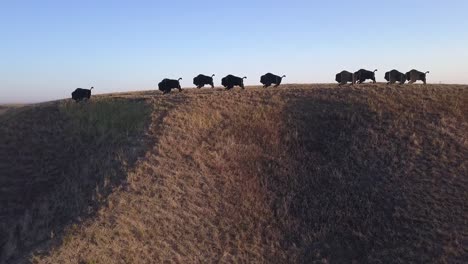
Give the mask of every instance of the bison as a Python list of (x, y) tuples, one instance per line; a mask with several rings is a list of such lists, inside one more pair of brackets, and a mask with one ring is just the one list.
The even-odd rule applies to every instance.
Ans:
[(350, 72), (346, 71), (343, 71), (337, 74), (335, 80), (340, 84), (338, 85), (343, 85), (349, 83), (347, 82), (351, 82), (351, 84), (354, 84), (355, 82), (354, 78), (354, 74)]
[(377, 70), (377, 69), (372, 72), (364, 69), (360, 69), (360, 70), (354, 73), (355, 79), (355, 81), (359, 84), (369, 79), (373, 81), (373, 83), (376, 83), (375, 77), (375, 73)]
[(404, 84), (406, 81), (406, 75), (394, 69), (390, 71), (385, 73), (385, 80), (387, 80), (387, 84), (394, 84), (395, 82), (399, 82), (400, 84)]
[(228, 90), (232, 89), (235, 86), (239, 86), (243, 89), (245, 89), (243, 81), (243, 79), (244, 79), (248, 78), (246, 77), (241, 78), (236, 76), (230, 75), (225, 76), (227, 77), (222, 78), (222, 85)]
[(163, 94), (167, 94), (168, 93), (172, 90), (170, 89), (178, 89), (180, 93), (182, 90), (181, 86), (179, 81), (183, 79), (181, 78), (177, 79), (179, 80), (168, 79), (164, 79), (158, 84), (159, 90), (163, 92)]
[(86, 99), (90, 99), (91, 95), (91, 90), (95, 87), (91, 87), (90, 89), (77, 88), (71, 95), (72, 95), (72, 99), (76, 101), (77, 102)]
[(266, 73), (265, 75), (261, 76), (260, 82), (262, 83), (264, 88), (266, 88), (272, 85), (272, 84), (276, 84), (275, 85), (274, 87), (278, 87), (281, 84), (282, 78), (286, 77), (286, 75), (280, 76), (282, 77), (273, 74), (271, 73)]
[(211, 85), (212, 88), (214, 88), (213, 77), (216, 75), (214, 74), (210, 77), (211, 76), (202, 75), (204, 74), (200, 74), (193, 79), (193, 83), (198, 89), (203, 87), (206, 85)]
[(430, 72), (428, 71), (424, 73), (413, 69), (413, 70), (410, 71), (406, 73), (406, 78), (409, 82), (409, 84), (411, 84), (419, 80), (422, 81), (423, 81), (424, 84), (426, 84), (426, 74), (427, 74)]

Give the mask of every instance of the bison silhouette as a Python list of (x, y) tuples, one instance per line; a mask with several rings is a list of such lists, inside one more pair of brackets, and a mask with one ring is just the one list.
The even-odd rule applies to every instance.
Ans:
[(261, 76), (260, 81), (263, 85), (264, 88), (266, 88), (272, 85), (272, 84), (276, 84), (275, 85), (274, 87), (278, 87), (281, 83), (282, 82), (282, 78), (286, 77), (286, 75), (280, 76), (270, 73), (266, 73), (265, 75)]
[(417, 81), (422, 81), (425, 85), (426, 83), (426, 76), (429, 72), (430, 71), (426, 71), (425, 73), (418, 71), (414, 69), (406, 73), (406, 78), (409, 82), (409, 84), (415, 83)]
[(205, 85), (209, 85), (213, 88), (214, 88), (213, 77), (216, 75), (214, 74), (210, 77), (211, 76), (202, 75), (204, 74), (200, 74), (193, 79), (193, 84), (199, 89), (205, 86)]
[(226, 77), (222, 78), (222, 85), (228, 90), (232, 89), (235, 86), (239, 86), (243, 89), (245, 89), (243, 81), (243, 79), (244, 79), (248, 78), (246, 77), (241, 78), (233, 75), (227, 75)]
[(390, 71), (385, 73), (385, 80), (387, 80), (387, 84), (394, 84), (395, 82), (399, 82), (400, 84), (404, 84), (406, 81), (406, 75), (394, 69)]
[(375, 82), (376, 84), (375, 73), (377, 70), (377, 69), (372, 72), (364, 69), (360, 69), (360, 70), (354, 73), (355, 78), (355, 82), (356, 80), (359, 85), (367, 80), (372, 80), (374, 84)]
[(354, 78), (354, 74), (345, 70), (337, 74), (335, 79), (339, 84), (340, 86), (349, 83), (347, 82), (351, 82), (351, 84), (354, 84), (355, 82)]
[(95, 88), (93, 87), (92, 87), (89, 89), (78, 88), (70, 95), (72, 95), (72, 99), (76, 101), (77, 102), (86, 99), (90, 99), (91, 95), (91, 90)]
[(180, 85), (180, 80), (182, 80), (182, 78), (177, 79), (179, 80), (167, 79), (168, 78), (164, 79), (158, 84), (158, 86), (159, 90), (163, 92), (163, 94), (167, 94), (167, 93), (171, 92), (172, 89), (178, 89), (180, 93), (182, 90), (182, 89)]

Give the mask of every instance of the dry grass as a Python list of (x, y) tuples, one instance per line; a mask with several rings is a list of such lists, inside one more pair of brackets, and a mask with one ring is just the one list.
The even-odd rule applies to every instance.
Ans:
[(7, 112), (9, 109), (8, 107), (0, 106), (0, 115), (1, 115)]
[[(143, 98), (151, 102), (153, 110), (144, 157), (121, 173), (126, 182), (109, 194), (96, 213), (68, 227), (63, 236), (52, 240), (57, 243), (39, 253), (34, 253), (33, 262), (42, 263), (209, 263), (213, 262), (286, 263), (397, 263), (405, 262), (430, 263), (461, 263), (467, 259), (468, 227), (467, 223), (468, 177), (467, 171), (468, 141), (467, 135), (468, 87), (450, 85), (426, 86), (391, 86), (369, 84), (359, 86), (338, 88), (334, 85), (291, 85), (267, 90), (256, 88), (229, 91), (213, 90), (186, 91), (163, 97), (151, 92), (112, 95), (128, 99)], [(100, 137), (77, 145), (95, 144)], [(85, 127), (92, 119), (82, 119)], [(77, 139), (88, 138), (84, 132)]]
[(111, 100), (92, 101), (82, 104), (76, 104), (69, 101), (22, 108), (16, 111), (11, 111), (1, 117), (0, 138), (0, 183), (1, 189), (0, 198), (2, 205), (0, 212), (0, 262), (18, 257), (39, 246), (52, 237), (61, 236), (64, 227), (72, 221), (79, 221), (81, 217), (92, 215), (97, 207), (104, 202), (104, 198), (126, 177), (125, 168), (132, 165), (145, 139), (143, 135), (150, 111), (149, 105), (142, 102)]
[(3, 104), (5, 105), (0, 105), (0, 115), (4, 114), (10, 111), (15, 110), (24, 106), (25, 105), (17, 104)]

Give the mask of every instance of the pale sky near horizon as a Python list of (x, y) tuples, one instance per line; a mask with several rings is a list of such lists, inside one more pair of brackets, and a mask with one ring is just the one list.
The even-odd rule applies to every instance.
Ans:
[(449, 0), (381, 1), (360, 0), (348, 1), (212, 1), (117, 1), (47, 1), (0, 0), (0, 103), (25, 103), (67, 98), (75, 88), (95, 86), (94, 93), (103, 93), (157, 89), (157, 83), (164, 78), (182, 78), (182, 87), (193, 87), (192, 78), (198, 74), (216, 74), (215, 81), (219, 86), (221, 77), (228, 74), (247, 76), (246, 85), (259, 84), (260, 75), (269, 72), (287, 75), (284, 83), (332, 83), (336, 73), (344, 69), (354, 71), (361, 68), (378, 69), (377, 80), (382, 82), (384, 72), (395, 68), (404, 72), (413, 69), (432, 72), (427, 76), (430, 83), (468, 83), (468, 1)]

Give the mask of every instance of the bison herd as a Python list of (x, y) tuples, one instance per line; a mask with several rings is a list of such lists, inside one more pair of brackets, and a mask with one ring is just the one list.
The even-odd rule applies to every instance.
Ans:
[[(221, 84), (228, 90), (229, 90), (237, 86), (245, 90), (244, 81), (247, 77), (242, 77), (235, 76), (230, 74), (221, 79)], [(182, 90), (179, 81), (183, 78), (179, 78), (178, 80), (165, 79), (158, 84), (159, 90), (163, 92), (163, 94), (169, 93), (173, 89), (177, 89), (180, 91)], [(211, 76), (200, 74), (193, 78), (193, 84), (199, 89), (207, 85), (211, 86), (211, 88), (214, 88), (214, 83), (213, 78), (216, 74), (212, 74)], [(273, 84), (277, 87), (281, 84), (282, 78), (287, 77), (284, 75), (280, 77), (271, 73), (264, 74), (266, 75), (261, 76), (260, 81), (263, 85), (263, 87), (267, 88)]]
[[(399, 84), (403, 84), (407, 81), (411, 84), (417, 81), (421, 81), (426, 85), (426, 75), (429, 71), (425, 72), (421, 72), (413, 69), (405, 74), (400, 72), (396, 70), (392, 70), (385, 73), (384, 77), (388, 84), (395, 84), (397, 81)], [(367, 80), (371, 80), (376, 83), (375, 77), (375, 73), (378, 70), (370, 71), (364, 69), (360, 69), (359, 71), (352, 73), (347, 71), (343, 71), (337, 74), (335, 80), (341, 85), (347, 84), (348, 82), (352, 84), (358, 84), (362, 83)]]
[[(421, 72), (413, 69), (405, 74), (393, 69), (392, 71), (386, 72), (384, 77), (388, 84), (394, 84), (397, 82), (402, 85), (407, 81), (411, 84), (417, 81), (421, 81), (426, 85), (426, 76), (429, 72)], [(341, 86), (348, 83), (355, 84), (360, 84), (370, 79), (373, 83), (376, 83), (375, 74), (377, 70), (372, 71), (361, 69), (356, 72), (343, 71), (337, 74), (335, 79)], [(221, 79), (221, 84), (228, 90), (238, 86), (244, 89), (244, 79), (248, 78), (243, 76), (243, 78), (232, 75), (228, 75)], [(158, 85), (158, 89), (165, 94), (169, 93), (173, 88), (182, 91), (180, 83), (181, 78), (177, 79), (163, 79)], [(271, 73), (267, 73), (261, 77), (259, 82), (263, 84), (264, 89), (265, 88), (272, 86), (276, 87), (280, 85), (285, 75), (279, 76)], [(193, 84), (199, 89), (207, 85), (211, 86), (211, 88), (214, 88), (214, 83), (213, 78), (215, 74), (209, 76), (201, 74), (193, 78)], [(90, 99), (92, 87), (89, 89), (77, 88), (72, 94), (72, 99), (78, 102), (85, 99)]]

